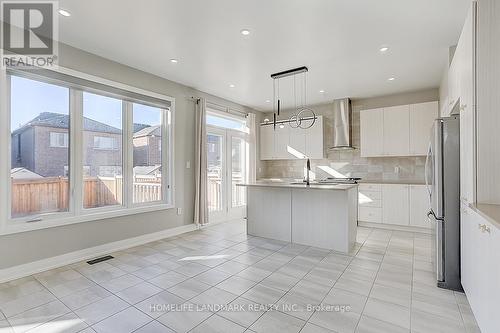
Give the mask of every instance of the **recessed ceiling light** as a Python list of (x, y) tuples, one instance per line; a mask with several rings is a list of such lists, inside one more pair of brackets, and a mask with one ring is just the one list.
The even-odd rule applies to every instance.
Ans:
[(392, 77), (388, 78), (388, 81), (394, 81), (395, 79), (395, 77)]
[(242, 29), (240, 32), (242, 35), (247, 36), (250, 34), (250, 30), (246, 29)]
[(325, 90), (320, 90), (319, 93), (325, 93)]
[(279, 127), (281, 129), (282, 129), (286, 126), (284, 124), (280, 124)]
[(170, 59), (170, 62), (173, 63), (178, 63), (178, 60), (176, 59)]
[(272, 102), (269, 100), (264, 101), (267, 103), (268, 103)]
[(390, 49), (386, 46), (381, 47), (379, 50), (381, 53), (384, 53), (388, 51)]
[(264, 122), (266, 122), (266, 123), (270, 121), (267, 117), (266, 119), (265, 117)]
[(234, 84), (230, 84), (229, 87), (231, 88), (235, 88), (235, 85)]
[(67, 11), (63, 9), (59, 9), (58, 11), (60, 15), (67, 17), (72, 16), (70, 15), (72, 14)]

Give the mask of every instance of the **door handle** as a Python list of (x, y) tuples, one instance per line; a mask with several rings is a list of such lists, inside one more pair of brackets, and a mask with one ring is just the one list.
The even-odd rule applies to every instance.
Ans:
[(431, 218), (432, 217), (437, 223), (437, 221), (444, 222), (444, 220), (437, 218), (435, 214), (431, 209), (427, 214), (427, 216), (430, 220)]

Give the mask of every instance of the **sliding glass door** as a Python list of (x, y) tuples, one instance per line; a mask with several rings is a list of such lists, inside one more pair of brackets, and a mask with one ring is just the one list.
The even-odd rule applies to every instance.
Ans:
[(233, 219), (244, 218), (246, 215), (246, 191), (244, 187), (240, 187), (235, 185), (247, 182), (248, 166), (248, 146), (247, 133), (238, 129), (229, 128), (220, 125), (227, 125), (222, 121), (213, 118), (208, 120), (207, 133), (207, 169), (209, 222), (219, 222)]

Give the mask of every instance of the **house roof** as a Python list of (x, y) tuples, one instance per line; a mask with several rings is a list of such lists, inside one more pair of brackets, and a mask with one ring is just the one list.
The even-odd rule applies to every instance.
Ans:
[[(60, 128), (69, 128), (69, 122), (70, 120), (68, 115), (61, 114), (50, 112), (43, 112), (20, 128), (15, 130), (12, 134), (20, 133), (30, 127), (39, 126), (45, 127)], [(86, 117), (84, 117), (83, 128), (87, 131), (118, 134), (121, 134), (121, 130), (117, 128), (94, 120)]]
[(19, 168), (15, 168), (11, 169), (11, 178), (14, 179), (39, 179), (43, 178), (42, 176), (23, 167), (17, 167)]
[(152, 126), (146, 127), (134, 133), (134, 138), (142, 137), (147, 136), (161, 136), (161, 130), (160, 125), (155, 125), (157, 126)]
[(135, 133), (145, 128), (150, 126), (151, 125), (136, 123), (134, 123), (133, 126), (133, 132)]
[[(21, 133), (30, 127), (36, 126), (58, 128), (69, 128), (69, 124), (70, 120), (68, 115), (50, 112), (43, 112), (19, 128), (12, 132), (13, 135)], [(121, 134), (121, 130), (117, 128), (89, 118), (85, 117), (83, 126), (85, 131), (108, 133), (117, 134)], [(151, 126), (146, 124), (134, 123), (133, 125), (134, 137), (139, 137), (151, 135), (161, 136), (160, 126)]]

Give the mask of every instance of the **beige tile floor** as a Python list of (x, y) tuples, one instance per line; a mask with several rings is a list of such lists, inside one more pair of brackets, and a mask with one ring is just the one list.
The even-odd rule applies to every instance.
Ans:
[(38, 332), (142, 332), (291, 332), (313, 333), (317, 332), (412, 332), (417, 333), (451, 332), (480, 332), (464, 294), (436, 288), (431, 261), (431, 239), (429, 235), (358, 227), (357, 248), (348, 256), (326, 250), (247, 236), (244, 221), (233, 221), (112, 254), (115, 259), (93, 265), (81, 262), (0, 285), (0, 333)]

